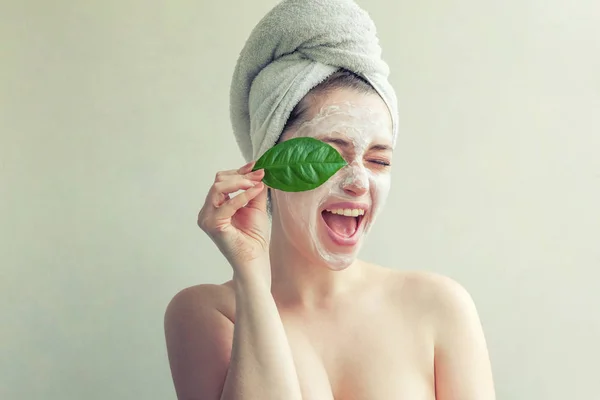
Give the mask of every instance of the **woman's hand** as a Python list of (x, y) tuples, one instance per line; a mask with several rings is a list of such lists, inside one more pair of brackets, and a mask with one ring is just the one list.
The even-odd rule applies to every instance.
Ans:
[[(216, 174), (215, 182), (210, 189), (203, 206), (198, 215), (198, 224), (211, 238), (230, 263), (236, 272), (245, 274), (247, 269), (257, 269), (256, 264), (261, 263), (266, 270), (260, 271), (270, 273), (268, 238), (269, 221), (266, 209), (267, 188), (261, 181), (264, 176), (264, 170), (252, 171), (254, 160), (237, 170), (221, 171)], [(246, 190), (231, 199), (229, 195), (240, 190)]]

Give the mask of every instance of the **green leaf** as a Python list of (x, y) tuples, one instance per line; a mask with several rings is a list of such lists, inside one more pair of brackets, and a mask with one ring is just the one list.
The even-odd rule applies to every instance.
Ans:
[(271, 148), (258, 159), (253, 170), (264, 169), (266, 173), (262, 181), (269, 187), (288, 192), (298, 192), (311, 190), (317, 188), (325, 182), (347, 163), (335, 148), (319, 140), (309, 137), (301, 137), (288, 140), (280, 143)]

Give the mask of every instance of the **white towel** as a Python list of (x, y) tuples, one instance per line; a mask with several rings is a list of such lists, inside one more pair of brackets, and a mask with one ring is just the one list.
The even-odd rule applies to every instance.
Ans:
[(272, 9), (253, 30), (239, 56), (232, 80), (230, 94), (230, 116), (235, 137), (246, 161), (255, 160), (276, 143), (292, 110), (308, 92), (340, 68), (344, 68), (364, 78), (375, 88), (387, 105), (392, 117), (394, 143), (397, 135), (397, 100), (394, 90), (388, 81), (389, 67), (381, 58), (381, 50), (374, 23), (366, 12), (352, 0), (284, 0)]

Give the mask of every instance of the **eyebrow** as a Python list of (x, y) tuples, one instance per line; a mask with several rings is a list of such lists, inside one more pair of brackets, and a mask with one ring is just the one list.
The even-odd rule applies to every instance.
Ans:
[[(332, 143), (337, 145), (344, 149), (352, 147), (352, 144), (348, 141), (342, 138), (322, 137), (318, 139), (327, 143)], [(390, 145), (384, 144), (375, 144), (371, 146), (370, 145), (369, 150), (393, 151), (393, 149)]]

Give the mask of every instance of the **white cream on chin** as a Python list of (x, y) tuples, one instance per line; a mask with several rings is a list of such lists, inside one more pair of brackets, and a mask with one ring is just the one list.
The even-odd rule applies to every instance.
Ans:
[(312, 119), (301, 124), (295, 132), (286, 139), (298, 137), (312, 137), (323, 140), (328, 139), (338, 139), (349, 143), (343, 150), (336, 144), (332, 144), (346, 157), (348, 164), (322, 185), (314, 190), (303, 192), (286, 192), (272, 190), (275, 205), (273, 211), (278, 217), (287, 240), (306, 256), (316, 261), (324, 260), (330, 269), (339, 270), (347, 267), (355, 260), (363, 242), (363, 238), (359, 238), (357, 245), (343, 246), (336, 244), (328, 234), (326, 225), (321, 212), (325, 204), (344, 202), (354, 202), (365, 203), (369, 208), (361, 223), (364, 227), (363, 235), (367, 233), (385, 202), (389, 192), (391, 180), (390, 172), (365, 159), (365, 154), (373, 143), (386, 143), (392, 146), (392, 133), (388, 108), (374, 109), (350, 102), (330, 104), (322, 108)]

